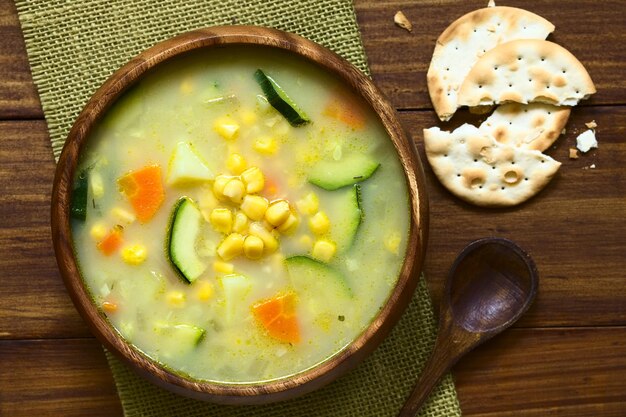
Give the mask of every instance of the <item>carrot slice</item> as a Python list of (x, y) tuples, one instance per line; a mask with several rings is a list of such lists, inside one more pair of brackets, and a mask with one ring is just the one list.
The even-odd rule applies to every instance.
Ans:
[(99, 243), (98, 241), (97, 247), (104, 255), (109, 256), (119, 249), (123, 241), (122, 236), (122, 227), (115, 226)]
[(326, 106), (323, 111), (323, 114), (340, 121), (355, 129), (360, 129), (364, 128), (366, 122), (366, 118), (360, 103), (351, 98), (342, 96), (338, 98), (333, 98)]
[(164, 200), (165, 195), (161, 177), (161, 169), (159, 165), (150, 165), (135, 171), (133, 171), (119, 178), (118, 183), (122, 191), (126, 195), (134, 210), (138, 220), (142, 223), (149, 221), (155, 214), (160, 207)]
[(295, 293), (287, 293), (285, 294), (280, 294), (270, 299), (258, 302), (252, 306), (253, 315), (263, 326), (267, 331), (270, 336), (282, 342), (293, 343), (298, 343), (300, 339), (299, 325), (297, 320), (295, 307), (296, 301)]

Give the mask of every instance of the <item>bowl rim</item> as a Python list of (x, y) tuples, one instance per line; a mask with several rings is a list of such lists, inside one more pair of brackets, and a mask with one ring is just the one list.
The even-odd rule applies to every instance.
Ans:
[[(260, 26), (235, 25), (208, 27), (184, 33), (158, 43), (139, 54), (112, 74), (87, 102), (71, 128), (57, 164), (52, 192), (51, 213), (52, 237), (56, 260), (67, 290), (75, 306), (99, 341), (134, 370), (156, 384), (169, 390), (186, 396), (218, 403), (241, 404), (256, 404), (288, 399), (320, 388), (351, 369), (372, 353), (395, 325), (413, 297), (423, 263), (428, 231), (428, 203), (422, 166), (413, 142), (408, 139), (393, 108), (371, 80), (353, 65), (332, 51), (299, 35)], [(69, 207), (78, 157), (93, 127), (112, 104), (145, 74), (158, 65), (180, 55), (200, 49), (235, 45), (262, 46), (287, 51), (325, 70), (342, 81), (374, 110), (392, 142), (402, 165), (409, 194), (410, 222), (406, 253), (398, 279), (382, 307), (366, 329), (343, 349), (313, 367), (289, 376), (266, 382), (232, 384), (193, 380), (171, 371), (165, 366), (151, 359), (124, 339), (114, 328), (95, 304), (81, 276), (74, 254), (71, 233)]]

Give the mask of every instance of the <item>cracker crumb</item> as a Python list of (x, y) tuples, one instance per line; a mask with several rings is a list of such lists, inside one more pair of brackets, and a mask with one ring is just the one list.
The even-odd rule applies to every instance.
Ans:
[(595, 169), (596, 167), (596, 165), (594, 164), (592, 164), (588, 167), (591, 169)]
[(595, 129), (597, 126), (596, 122), (594, 121), (596, 120), (593, 120), (590, 122), (584, 124), (588, 127), (587, 128), (591, 129)]
[(487, 7), (495, 7), (496, 5), (494, 0), (489, 0), (488, 3)]
[(580, 151), (584, 153), (588, 152), (592, 148), (598, 148), (598, 143), (593, 130), (587, 130), (576, 137), (576, 142), (577, 142), (576, 146)]
[(412, 32), (412, 25), (410, 21), (407, 18), (402, 11), (397, 11), (395, 15), (394, 16), (394, 23), (401, 28), (402, 28), (408, 31), (408, 32)]
[(579, 158), (578, 151), (576, 148), (569, 148), (569, 158), (572, 159), (577, 159)]
[(565, 135), (566, 133), (566, 128), (563, 128), (561, 132), (561, 135)]

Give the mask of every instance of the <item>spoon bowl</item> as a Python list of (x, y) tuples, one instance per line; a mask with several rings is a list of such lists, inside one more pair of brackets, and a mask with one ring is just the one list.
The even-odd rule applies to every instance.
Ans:
[(473, 242), (461, 251), (451, 268), (446, 283), (444, 296), (441, 303), (438, 334), (432, 354), (408, 399), (398, 415), (400, 417), (413, 417), (441, 378), (460, 358), (475, 347), (509, 327), (527, 311), (536, 296), (538, 285), (538, 275), (536, 267), (530, 256), (510, 240), (499, 238), (485, 238)]

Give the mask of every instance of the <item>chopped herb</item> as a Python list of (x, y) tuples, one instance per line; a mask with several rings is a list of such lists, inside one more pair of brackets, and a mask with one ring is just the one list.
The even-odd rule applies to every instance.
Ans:
[(345, 316), (343, 315), (339, 315), (338, 318), (338, 320), (342, 322), (345, 321)]
[(358, 179), (362, 179), (363, 177), (363, 175), (358, 175), (360, 176), (354, 176), (353, 179), (358, 180)]

